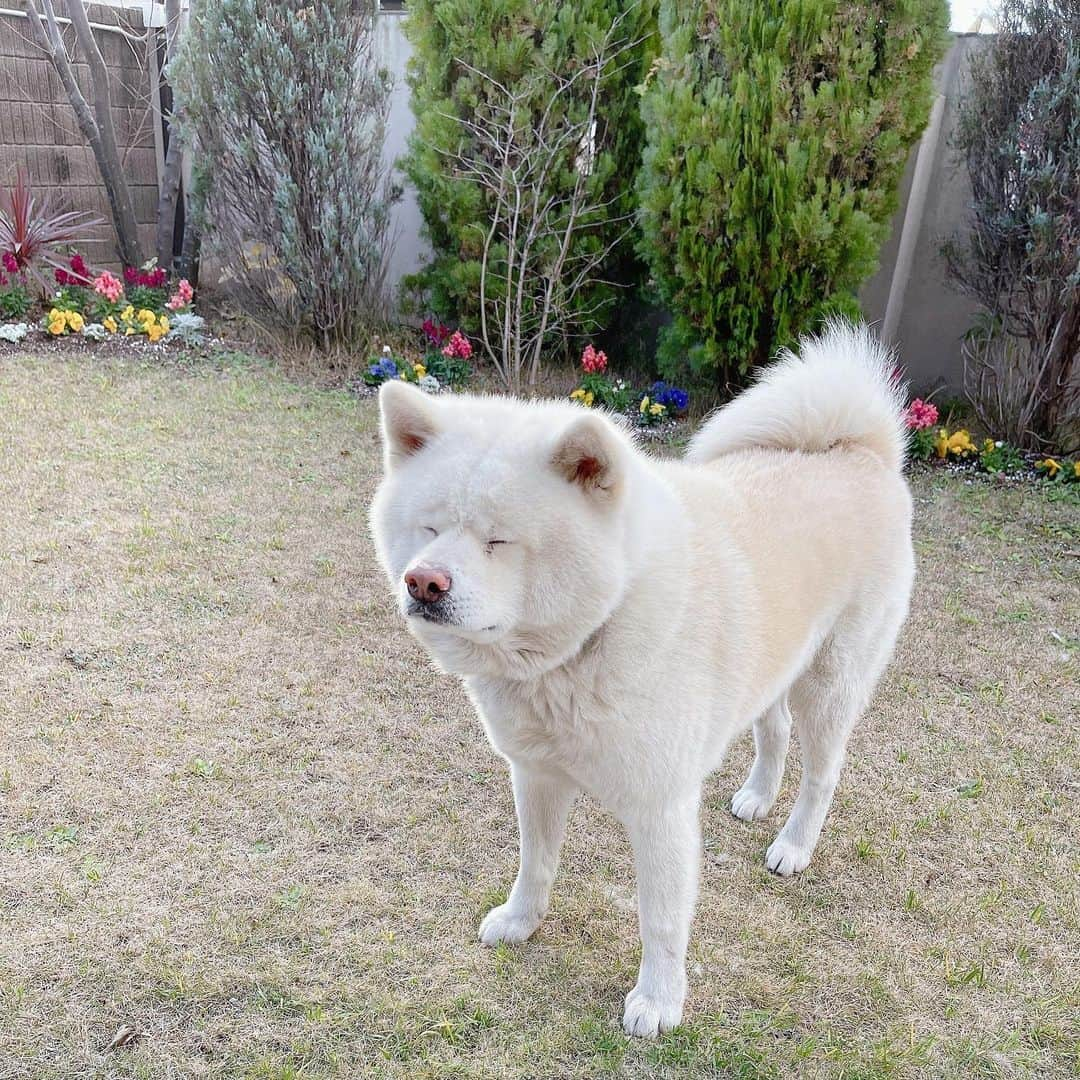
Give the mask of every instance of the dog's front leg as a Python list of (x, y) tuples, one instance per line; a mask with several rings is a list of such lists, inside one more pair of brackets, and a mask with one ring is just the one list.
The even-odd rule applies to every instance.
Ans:
[(637, 983), (626, 999), (623, 1025), (627, 1034), (650, 1037), (673, 1029), (681, 1020), (687, 985), (685, 967), (688, 938), (697, 892), (701, 843), (698, 815), (699, 794), (691, 798), (645, 808), (627, 823), (635, 854), (642, 958)]
[(568, 813), (579, 791), (566, 777), (534, 769), (519, 763), (512, 763), (511, 770), (515, 804), (520, 834), (520, 862), (519, 871), (507, 902), (490, 910), (480, 924), (479, 937), (484, 944), (495, 945), (501, 942), (515, 943), (526, 940), (537, 928), (547, 912), (551, 888), (556, 872)]

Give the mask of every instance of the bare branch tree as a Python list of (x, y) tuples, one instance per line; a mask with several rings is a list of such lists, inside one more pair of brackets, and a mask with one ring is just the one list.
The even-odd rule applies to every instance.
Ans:
[(71, 0), (68, 12), (79, 48), (89, 64), (93, 108), (87, 101), (78, 84), (62, 38), (52, 0), (41, 0), (44, 14), (39, 14), (33, 0), (22, 0), (35, 43), (47, 54), (61, 79), (81, 130), (92, 150), (105, 187), (116, 232), (120, 257), (127, 265), (137, 265), (142, 261), (133, 202), (130, 190), (124, 175), (112, 117), (112, 100), (108, 70), (90, 25), (82, 0)]
[[(596, 313), (604, 304), (582, 307), (578, 299), (594, 284), (616, 285), (602, 277), (602, 267), (632, 229), (631, 213), (612, 217), (606, 213), (617, 199), (605, 198), (599, 185), (592, 182), (600, 104), (605, 86), (632, 61), (631, 52), (640, 42), (620, 37), (625, 12), (593, 46), (585, 62), (572, 72), (536, 71), (510, 86), (461, 61), (456, 62), (488, 85), (486, 99), (467, 117), (450, 116), (461, 136), (456, 146), (439, 148), (457, 179), (481, 186), (492, 212), (481, 244), (479, 290), (482, 347), (507, 388), (514, 393), (536, 384), (545, 350), (558, 338), (584, 336), (597, 328)], [(547, 105), (537, 117), (533, 103), (546, 96)], [(573, 176), (572, 183), (556, 182), (559, 176)]]
[(1080, 0), (1003, 0), (998, 11), (998, 35), (970, 64), (968, 93), (961, 107), (955, 143), (964, 157), (973, 192), (969, 237), (945, 246), (951, 279), (981, 304), (982, 317), (965, 342), (965, 388), (982, 421), (992, 430), (1021, 445), (1033, 448), (1054, 444), (1068, 450), (1080, 443)]
[[(175, 97), (168, 130), (169, 140), (160, 187), (156, 235), (156, 252), (158, 265), (168, 269), (172, 267), (173, 257), (174, 235), (184, 156), (187, 145), (187, 141), (182, 109), (177, 109)], [(181, 28), (180, 0), (166, 0), (165, 6), (166, 30), (166, 69), (176, 56)]]

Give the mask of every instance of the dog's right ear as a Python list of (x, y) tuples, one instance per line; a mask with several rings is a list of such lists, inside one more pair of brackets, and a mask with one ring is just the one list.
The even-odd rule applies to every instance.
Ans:
[(597, 415), (583, 411), (583, 415), (574, 420), (557, 438), (551, 460), (556, 469), (570, 482), (588, 494), (610, 499), (619, 495), (622, 472), (622, 448), (609, 423)]
[(418, 453), (438, 434), (439, 429), (433, 404), (424, 392), (400, 381), (387, 381), (381, 387), (379, 397), (385, 466), (388, 471), (395, 465)]

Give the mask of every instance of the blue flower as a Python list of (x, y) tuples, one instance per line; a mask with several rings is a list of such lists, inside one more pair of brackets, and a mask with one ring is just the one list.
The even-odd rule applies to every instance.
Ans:
[(688, 393), (663, 381), (657, 381), (651, 387), (648, 395), (652, 401), (665, 406), (669, 411), (678, 413), (684, 411), (688, 405)]
[(392, 359), (384, 358), (369, 367), (369, 375), (373, 378), (382, 381), (398, 378), (398, 369), (396, 364)]

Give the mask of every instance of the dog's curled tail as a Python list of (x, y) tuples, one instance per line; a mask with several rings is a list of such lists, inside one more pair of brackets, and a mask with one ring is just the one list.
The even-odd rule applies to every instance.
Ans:
[(820, 335), (802, 339), (796, 353), (786, 349), (764, 371), (756, 383), (712, 416), (695, 436), (686, 454), (687, 461), (704, 464), (734, 451), (761, 448), (822, 452), (839, 445), (853, 445), (869, 449), (891, 469), (899, 471), (904, 463), (907, 440), (903, 417), (904, 390), (895, 373), (895, 361), (890, 351), (865, 327), (838, 319), (830, 321)]

